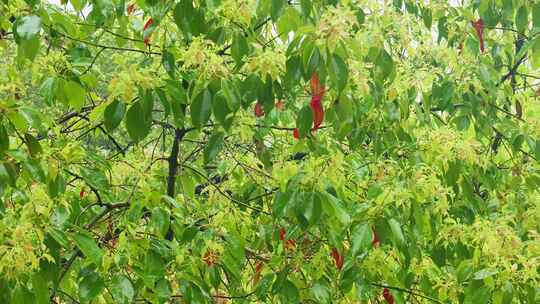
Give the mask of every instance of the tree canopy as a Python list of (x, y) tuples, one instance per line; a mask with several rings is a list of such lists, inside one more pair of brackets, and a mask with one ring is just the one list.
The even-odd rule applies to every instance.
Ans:
[(502, 303), (540, 303), (540, 191), (540, 2), (528, 0), (423, 1), (403, 0), (68, 0), (58, 1), (0, 0), (0, 303)]

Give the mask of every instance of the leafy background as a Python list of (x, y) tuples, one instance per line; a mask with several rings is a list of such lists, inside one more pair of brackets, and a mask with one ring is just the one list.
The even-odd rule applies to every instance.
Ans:
[(165, 1), (151, 0), (73, 0), (54, 3), (35, 0), (0, 1), (0, 9), (0, 162), (0, 303), (539, 303), (540, 258), (539, 129), (540, 2), (521, 0), (444, 1), (232, 0)]

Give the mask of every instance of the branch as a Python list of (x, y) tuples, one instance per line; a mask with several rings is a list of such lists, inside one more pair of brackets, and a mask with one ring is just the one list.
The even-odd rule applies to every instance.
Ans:
[(412, 290), (398, 287), (385, 285), (384, 284), (374, 283), (369, 283), (370, 285), (383, 288), (391, 289), (406, 293), (423, 298), (431, 301), (437, 303), (441, 304), (444, 302), (442, 302), (437, 299), (418, 293)]
[(167, 182), (167, 195), (174, 198), (175, 192), (175, 186), (176, 176), (178, 168), (178, 162), (179, 146), (180, 142), (187, 132), (187, 129), (175, 129), (175, 136), (172, 147), (170, 155), (168, 159), (169, 167)]
[(100, 55), (106, 48), (101, 48), (96, 54), (91, 63), (87, 68), (86, 70), (82, 72), (81, 76), (86, 74), (93, 66), (95, 63), (97, 59)]
[(498, 87), (504, 82), (508, 79), (515, 74), (518, 68), (521, 64), (526, 59), (527, 55), (525, 54), (524, 56), (519, 59), (509, 71), (508, 73), (504, 75), (496, 86), (497, 87)]
[(66, 38), (70, 40), (75, 41), (93, 46), (98, 47), (105, 49), (109, 49), (113, 50), (122, 51), (134, 52), (146, 54), (151, 55), (162, 55), (162, 53), (137, 49), (130, 48), (126, 48), (110, 46), (100, 44), (75, 38), (59, 32), (57, 32), (61, 35)]
[(254, 207), (244, 202), (239, 201), (230, 196), (226, 193), (218, 186), (213, 183), (206, 175), (202, 173), (198, 170), (194, 168), (184, 164), (183, 166), (191, 170), (202, 177), (207, 180), (207, 182), (213, 186), (220, 194), (228, 199), (235, 204), (239, 205), (252, 210), (255, 211), (263, 213), (267, 215), (270, 215), (270, 213), (259, 208)]

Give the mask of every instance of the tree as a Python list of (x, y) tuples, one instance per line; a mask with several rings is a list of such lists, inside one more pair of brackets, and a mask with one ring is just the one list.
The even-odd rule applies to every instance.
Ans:
[(540, 2), (520, 0), (449, 1), (227, 0), (169, 1), (147, 0), (63, 0), (60, 5), (35, 0), (0, 1), (0, 45), (3, 53), (0, 81), (0, 303), (434, 303), (538, 303), (540, 299), (540, 166), (539, 91), (540, 43)]

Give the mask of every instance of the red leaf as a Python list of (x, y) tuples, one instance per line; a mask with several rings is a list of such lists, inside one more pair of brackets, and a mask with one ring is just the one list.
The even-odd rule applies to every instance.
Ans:
[(296, 127), (293, 131), (293, 136), (295, 139), (299, 139), (300, 138), (299, 133), (298, 127), (297, 129)]
[(83, 198), (85, 195), (85, 190), (83, 189), (81, 189), (80, 194), (80, 198)]
[(285, 240), (286, 230), (283, 228), (281, 228), (279, 233), (279, 237), (281, 241), (284, 241)]
[(335, 262), (336, 268), (339, 270), (341, 270), (343, 266), (344, 261), (343, 257), (335, 247), (332, 250), (331, 255)]
[(322, 106), (321, 101), (322, 96), (313, 96), (310, 105), (313, 112), (313, 130), (317, 130), (320, 126), (322, 123), (324, 119), (324, 111)]
[(387, 303), (392, 304), (394, 304), (394, 298), (392, 294), (390, 292), (388, 288), (384, 288), (383, 292), (383, 296)]
[(482, 19), (481, 18), (476, 21), (477, 22), (472, 22), (472, 24), (476, 31), (480, 44), (480, 49), (482, 53), (483, 53), (485, 49), (484, 46), (484, 40), (483, 36), (484, 24)]
[(264, 111), (261, 104), (257, 102), (255, 105), (254, 112), (256, 117), (261, 117), (265, 115)]
[(380, 241), (378, 237), (377, 233), (374, 227), (372, 227), (372, 235), (373, 239), (372, 242), (372, 246), (376, 248), (380, 246)]

